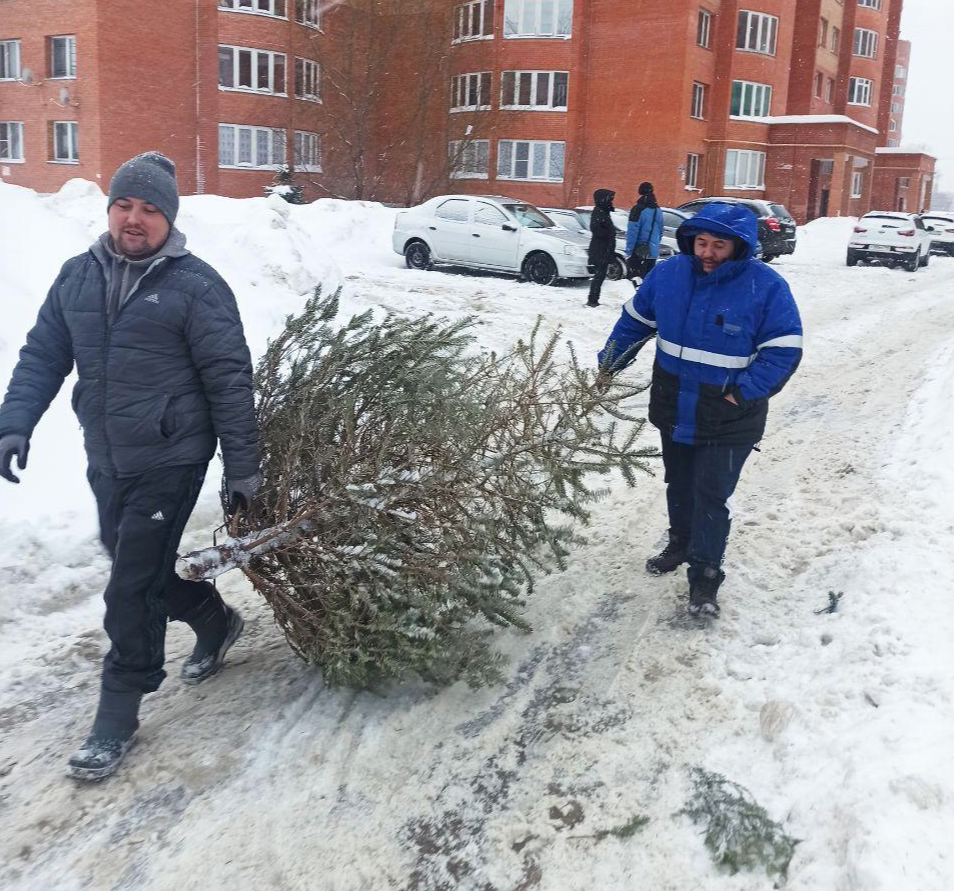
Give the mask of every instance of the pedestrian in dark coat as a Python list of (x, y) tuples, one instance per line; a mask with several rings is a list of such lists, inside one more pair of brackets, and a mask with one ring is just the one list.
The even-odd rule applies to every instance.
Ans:
[(591, 214), (591, 239), (588, 251), (588, 263), (595, 268), (589, 291), (587, 305), (593, 307), (598, 306), (601, 287), (606, 277), (609, 263), (615, 258), (617, 229), (611, 218), (611, 213), (614, 208), (615, 191), (599, 188), (594, 194), (595, 206)]
[(668, 546), (645, 564), (652, 575), (672, 571), (687, 562), (691, 613), (717, 615), (717, 592), (725, 576), (721, 568), (730, 527), (729, 504), (745, 461), (764, 433), (769, 399), (781, 390), (798, 366), (802, 355), (802, 327), (799, 313), (786, 280), (754, 257), (758, 237), (756, 216), (746, 207), (716, 202), (681, 224), (676, 235), (681, 254), (657, 264), (625, 307), (599, 356), (601, 374), (598, 383), (602, 388), (610, 376), (630, 364), (645, 341), (657, 338), (648, 417), (661, 434), (670, 526)]
[(251, 361), (233, 292), (213, 268), (186, 250), (186, 239), (174, 226), (179, 204), (174, 164), (162, 154), (150, 151), (121, 165), (110, 183), (107, 231), (88, 251), (67, 261), (51, 288), (22, 350), (0, 410), (0, 476), (17, 484), (10, 462), (25, 470), (32, 431), (75, 365), (79, 376), (71, 400), (83, 430), (89, 481), (97, 502), (101, 540), (114, 561), (105, 592), (105, 628), (111, 645), (103, 665), (99, 705), (86, 743), (69, 761), (72, 777), (98, 780), (114, 772), (135, 739), (141, 695), (157, 690), (164, 678), (164, 639), (167, 620), (184, 620), (197, 634), (196, 646), (180, 672), (185, 683), (196, 684), (215, 674), (244, 626), (240, 614), (225, 604), (211, 583), (182, 581), (173, 571), (178, 544), (219, 441), (224, 460), (227, 497), (236, 505), (248, 505), (260, 485), (258, 439), (254, 413)]
[(627, 275), (632, 281), (638, 277), (642, 280), (657, 262), (664, 225), (663, 215), (656, 198), (653, 185), (649, 182), (642, 182), (638, 188), (639, 199), (630, 210), (626, 237)]

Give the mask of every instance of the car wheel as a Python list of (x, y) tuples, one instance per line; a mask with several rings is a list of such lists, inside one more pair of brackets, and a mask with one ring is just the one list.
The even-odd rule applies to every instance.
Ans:
[(918, 248), (916, 252), (904, 263), (904, 267), (907, 271), (916, 272), (920, 265), (920, 249)]
[(925, 267), (929, 266), (930, 260), (930, 252), (928, 251), (926, 255), (924, 255), (920, 261), (920, 266)]
[(764, 263), (771, 263), (775, 259), (777, 255), (769, 253), (764, 253), (766, 254), (762, 254), (761, 258)]
[(846, 265), (849, 267), (856, 266), (860, 260), (854, 252), (848, 251), (846, 258)]
[(431, 264), (430, 248), (423, 241), (412, 241), (405, 249), (404, 255), (408, 268), (419, 270), (426, 270), (430, 268)]
[(541, 252), (535, 252), (525, 259), (523, 266), (523, 279), (539, 285), (552, 285), (558, 280), (558, 270), (555, 262), (548, 254)]
[(624, 278), (626, 271), (624, 262), (617, 257), (610, 261), (608, 265), (606, 279), (612, 281), (618, 281)]

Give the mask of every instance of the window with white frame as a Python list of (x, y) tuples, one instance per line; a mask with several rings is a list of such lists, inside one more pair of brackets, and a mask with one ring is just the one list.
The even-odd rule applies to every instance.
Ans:
[(891, 107), (891, 111), (896, 114), (902, 113), (903, 109), (903, 104), (899, 102), (892, 102)]
[(897, 96), (903, 96), (905, 91), (903, 85), (899, 84), (894, 84), (892, 88), (892, 95)]
[(888, 139), (887, 144), (888, 147), (899, 147), (900, 142), (899, 139)]
[(322, 172), (320, 149), (320, 139), (319, 134), (312, 132), (294, 131), (294, 156), (293, 161), (295, 169), (308, 172)]
[(24, 162), (23, 145), (23, 123), (12, 121), (0, 121), (0, 160), (11, 162)]
[(492, 72), (475, 72), (452, 76), (451, 89), (450, 108), (451, 112), (473, 110), (488, 110), (491, 106)]
[(853, 56), (875, 59), (877, 54), (878, 36), (877, 32), (869, 29), (859, 28), (854, 28)]
[(732, 84), (730, 114), (730, 118), (765, 117), (770, 114), (772, 91), (772, 86), (758, 83), (735, 80)]
[(849, 82), (848, 99), (849, 104), (863, 106), (870, 106), (872, 99), (873, 80), (859, 77), (852, 77)]
[(899, 79), (906, 78), (907, 74), (907, 70), (905, 66), (897, 65), (895, 67), (895, 77)]
[(0, 42), (0, 80), (17, 80), (21, 77), (20, 54), (20, 40), (5, 40)]
[(218, 130), (218, 159), (220, 167), (260, 169), (272, 169), (286, 164), (286, 130), (236, 124), (220, 124)]
[(898, 189), (904, 190), (909, 188), (910, 184), (910, 177), (898, 177)]
[(79, 163), (78, 140), (78, 122), (53, 122), (53, 161), (65, 163)]
[(827, 19), (821, 16), (820, 19), (820, 23), (818, 45), (825, 48), (827, 45), (829, 23)]
[(697, 45), (704, 48), (710, 48), (710, 44), (712, 27), (712, 14), (704, 9), (700, 9), (698, 15), (697, 40)]
[(321, 12), (320, 7), (320, 0), (295, 0), (295, 21), (306, 26), (319, 29)]
[(569, 38), (572, 33), (573, 11), (573, 0), (504, 0), (504, 38), (523, 38), (552, 37)]
[(778, 24), (778, 17), (752, 11), (742, 10), (738, 14), (738, 23), (736, 45), (736, 49), (775, 56)]
[(485, 180), (489, 178), (490, 140), (462, 140), (448, 142), (448, 156), (450, 179), (481, 179)]
[(890, 119), (889, 132), (896, 132), (899, 126), (896, 119)]
[(852, 198), (858, 198), (862, 196), (863, 174), (860, 172), (853, 172), (852, 176), (851, 195)]
[(258, 92), (282, 95), (286, 95), (286, 54), (249, 48), (220, 45), (218, 49), (219, 85), (221, 89)]
[(822, 98), (823, 92), (823, 74), (819, 71), (815, 73), (814, 82), (814, 94), (815, 98)]
[(839, 54), (841, 32), (839, 28), (833, 26), (831, 33), (830, 51), (835, 54)]
[(881, 0), (857, 0), (859, 6), (879, 10), (881, 7)]
[(454, 7), (454, 15), (453, 36), (454, 42), (489, 38), (493, 37), (494, 9), (493, 0), (471, 0), (471, 2), (463, 3)]
[(72, 36), (58, 36), (50, 38), (50, 77), (61, 79), (76, 78), (76, 37)]
[(707, 86), (698, 82), (694, 82), (692, 86), (691, 103), (691, 117), (698, 119), (703, 119), (705, 115), (706, 96)]
[(685, 183), (687, 189), (695, 189), (699, 187), (699, 171), (701, 155), (694, 153), (688, 153), (687, 156)]
[(828, 77), (825, 84), (824, 97), (825, 101), (832, 103), (834, 101), (835, 85), (834, 79)]
[(726, 153), (724, 184), (724, 189), (764, 189), (766, 153), (744, 150), (729, 149)]
[(320, 64), (312, 60), (295, 57), (295, 97), (302, 99), (318, 102), (320, 101)]
[(501, 82), (501, 107), (507, 109), (534, 109), (567, 111), (569, 72), (557, 71), (503, 71)]
[(500, 140), (498, 147), (498, 160), (497, 175), (499, 179), (559, 182), (563, 181), (565, 150), (565, 142), (559, 142), (516, 140)]
[(282, 18), (286, 18), (286, 0), (219, 0), (219, 8), (229, 10)]

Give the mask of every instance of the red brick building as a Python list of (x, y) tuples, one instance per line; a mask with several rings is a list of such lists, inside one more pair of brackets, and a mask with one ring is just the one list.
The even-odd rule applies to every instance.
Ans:
[(910, 41), (898, 40), (894, 69), (891, 93), (891, 102), (886, 145), (890, 147), (898, 147), (901, 143), (907, 78), (908, 78), (911, 47)]
[[(890, 126), (901, 127), (892, 87), (898, 83), (900, 0), (522, 0), (349, 0), (334, 5), (313, 0), (200, 0), (149, 5), (130, 0), (0, 0), (0, 179), (50, 192), (75, 175), (106, 184), (119, 162), (137, 152), (156, 147), (175, 158), (183, 191), (259, 196), (282, 164), (292, 165), (308, 196), (333, 195), (409, 203), (446, 191), (508, 194), (546, 205), (585, 205), (600, 186), (617, 190), (621, 206), (631, 203), (641, 179), (655, 182), (661, 203), (675, 205), (703, 194), (767, 197), (785, 203), (801, 222), (820, 215), (857, 214), (889, 200), (913, 202), (921, 193), (874, 191), (875, 172)], [(926, 161), (909, 154), (899, 160), (917, 164), (916, 182)]]

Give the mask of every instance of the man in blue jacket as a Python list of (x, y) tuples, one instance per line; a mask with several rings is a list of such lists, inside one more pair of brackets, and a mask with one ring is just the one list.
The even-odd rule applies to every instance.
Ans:
[(725, 576), (721, 568), (730, 526), (729, 503), (745, 461), (764, 432), (769, 398), (779, 392), (796, 369), (802, 356), (802, 328), (799, 313), (785, 279), (753, 257), (758, 238), (756, 216), (745, 206), (713, 203), (680, 225), (676, 237), (682, 254), (656, 265), (624, 309), (600, 355), (601, 383), (633, 362), (642, 344), (657, 337), (648, 417), (661, 434), (670, 527), (667, 548), (646, 562), (647, 571), (660, 575), (688, 562), (689, 609), (692, 614), (718, 615), (717, 592)]
[(174, 226), (180, 200), (172, 161), (152, 151), (122, 164), (111, 181), (108, 204), (108, 230), (88, 251), (67, 261), (49, 292), (21, 353), (0, 411), (0, 476), (15, 484), (20, 481), (11, 469), (12, 458), (25, 470), (32, 432), (76, 363), (78, 379), (71, 402), (83, 429), (89, 480), (97, 502), (101, 540), (114, 560), (106, 590), (104, 627), (112, 645), (104, 660), (98, 709), (87, 741), (70, 760), (69, 773), (78, 779), (95, 780), (111, 775), (135, 740), (141, 696), (157, 689), (164, 678), (164, 637), (168, 619), (185, 621), (197, 635), (196, 647), (181, 669), (182, 681), (194, 685), (215, 674), (244, 627), (240, 615), (224, 603), (211, 583), (180, 580), (174, 572), (176, 550), (219, 439), (224, 460), (227, 496), (232, 504), (249, 504), (260, 485), (258, 443), (253, 401), (251, 360), (233, 293), (216, 271), (185, 249), (186, 239)]

